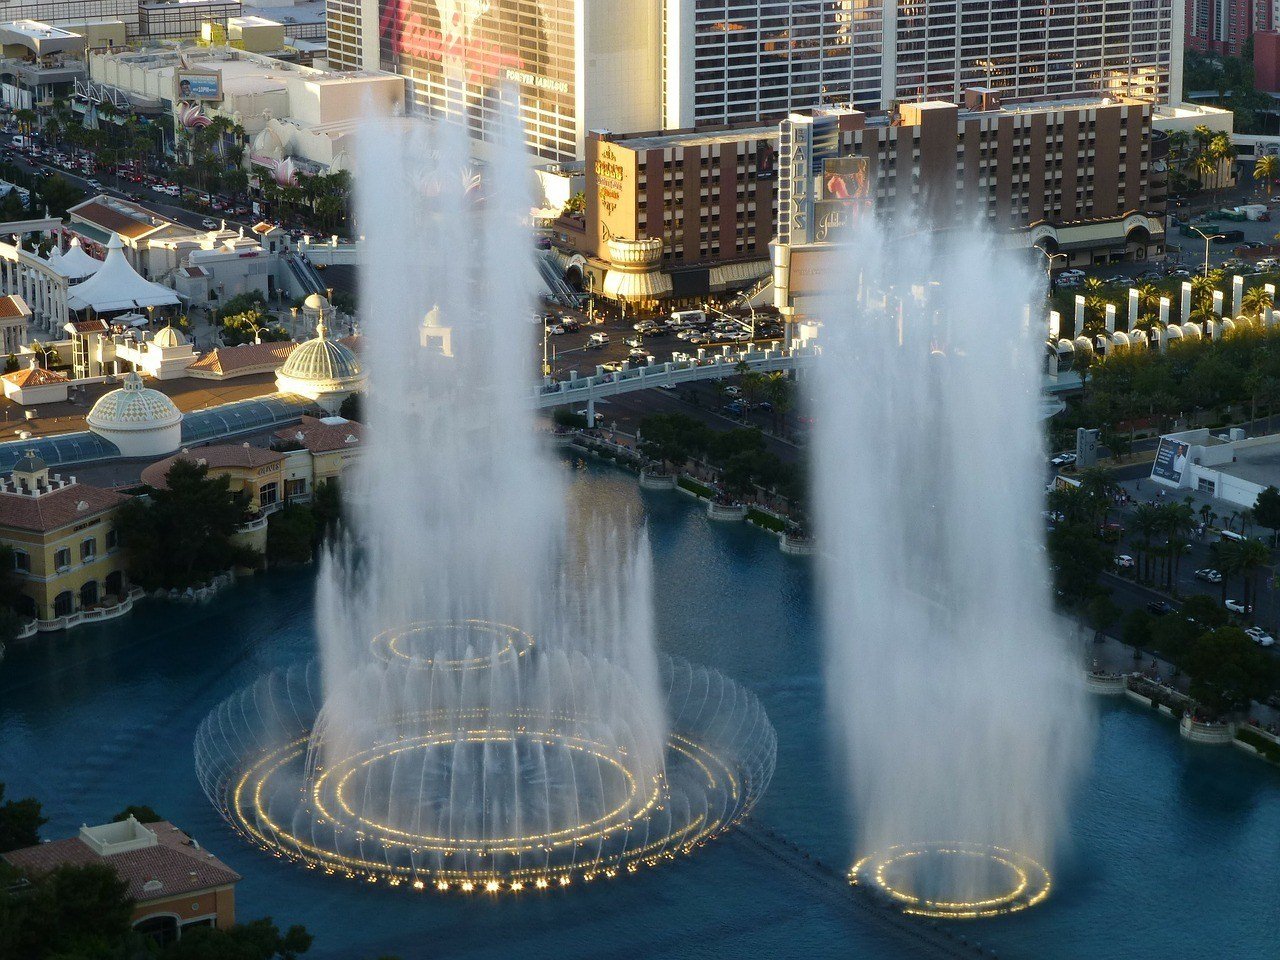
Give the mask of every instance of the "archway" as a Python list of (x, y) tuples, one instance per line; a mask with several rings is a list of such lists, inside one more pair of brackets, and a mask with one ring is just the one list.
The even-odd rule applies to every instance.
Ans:
[(55, 596), (53, 607), (54, 617), (63, 617), (71, 615), (74, 611), (75, 601), (75, 595), (70, 591), (64, 591)]
[(136, 923), (133, 928), (136, 932), (150, 936), (162, 945), (174, 942), (178, 937), (178, 919), (172, 915), (162, 915), (145, 918)]
[(122, 598), (125, 592), (124, 575), (122, 571), (111, 571), (104, 580), (104, 589), (106, 594)]
[(99, 586), (97, 581), (91, 580), (82, 585), (79, 593), (81, 609), (86, 609), (96, 605), (99, 599)]

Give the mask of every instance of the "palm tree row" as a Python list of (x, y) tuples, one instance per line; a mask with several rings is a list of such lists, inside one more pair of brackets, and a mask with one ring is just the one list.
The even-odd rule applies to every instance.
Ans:
[(1131, 540), (1137, 553), (1138, 573), (1141, 579), (1162, 584), (1165, 590), (1171, 592), (1178, 579), (1182, 559), (1190, 547), (1190, 535), (1195, 525), (1195, 515), (1189, 501), (1157, 504), (1139, 504), (1130, 521)]

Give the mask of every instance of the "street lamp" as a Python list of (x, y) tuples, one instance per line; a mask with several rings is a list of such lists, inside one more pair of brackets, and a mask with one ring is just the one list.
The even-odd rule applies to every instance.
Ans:
[(1224, 238), (1224, 234), (1217, 234), (1209, 235), (1199, 228), (1194, 226), (1189, 225), (1189, 229), (1203, 238), (1205, 242), (1205, 250), (1203, 270), (1203, 274), (1207, 278), (1209, 270), (1210, 248), (1210, 244), (1212, 240)]
[(543, 325), (544, 334), (543, 340), (542, 374), (544, 378), (550, 376), (551, 372), (548, 355), (549, 326), (544, 320)]
[(588, 318), (589, 324), (595, 324), (594, 303), (594, 275), (587, 271), (586, 278), (588, 289)]
[(1065, 253), (1051, 253), (1042, 247), (1036, 246), (1033, 248), (1037, 250), (1046, 258), (1047, 264), (1047, 279), (1050, 292), (1052, 293), (1054, 288), (1052, 272), (1053, 267), (1053, 263), (1057, 258), (1069, 259), (1069, 255)]
[(751, 322), (750, 332), (751, 338), (751, 343), (754, 344), (756, 337), (756, 310), (751, 302), (751, 298), (748, 292), (744, 291), (738, 296), (750, 312)]

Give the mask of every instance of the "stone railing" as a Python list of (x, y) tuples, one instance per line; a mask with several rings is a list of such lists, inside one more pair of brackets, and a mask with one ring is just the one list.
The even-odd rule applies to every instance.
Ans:
[(83, 624), (103, 621), (117, 618), (131, 611), (135, 600), (140, 598), (145, 594), (140, 588), (133, 588), (128, 595), (115, 604), (76, 611), (68, 615), (48, 620), (36, 620), (36, 627), (41, 632), (45, 632), (68, 629)]
[(1189, 715), (1184, 715), (1179, 724), (1179, 733), (1187, 740), (1198, 743), (1218, 745), (1230, 743), (1235, 738), (1236, 724), (1231, 722), (1209, 722), (1196, 720)]

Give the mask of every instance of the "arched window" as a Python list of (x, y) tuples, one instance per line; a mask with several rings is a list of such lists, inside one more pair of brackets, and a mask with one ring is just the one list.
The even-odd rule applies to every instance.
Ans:
[(70, 591), (63, 591), (56, 596), (54, 602), (54, 617), (61, 617), (67, 616), (74, 612), (74, 604), (75, 606), (74, 594)]
[(164, 915), (145, 918), (137, 922), (133, 929), (138, 932), (152, 937), (162, 945), (175, 941), (178, 937), (178, 919), (172, 915)]
[(80, 556), (81, 562), (87, 562), (96, 558), (96, 538), (87, 538), (80, 544)]
[(82, 609), (88, 608), (94, 606), (99, 601), (99, 584), (95, 581), (91, 580), (82, 585), (80, 592), (80, 605)]

